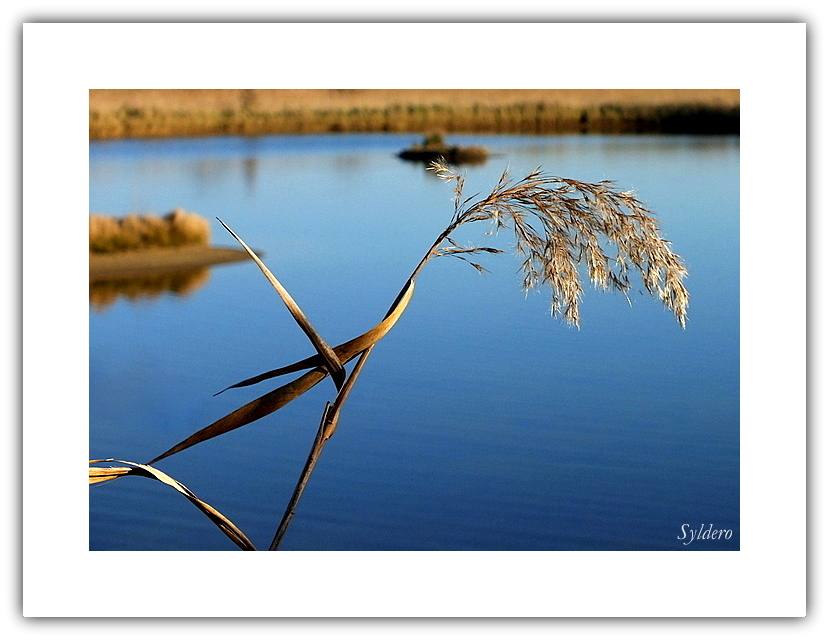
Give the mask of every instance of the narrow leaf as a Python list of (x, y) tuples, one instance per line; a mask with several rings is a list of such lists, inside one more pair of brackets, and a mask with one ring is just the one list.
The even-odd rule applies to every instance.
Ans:
[(100, 481), (92, 479), (108, 475), (106, 479), (110, 479), (129, 474), (142, 475), (159, 481), (174, 488), (183, 495), (201, 511), (232, 541), (243, 550), (256, 550), (255, 546), (239, 528), (212, 506), (200, 499), (184, 485), (161, 471), (149, 465), (114, 459), (89, 460), (89, 465), (109, 462), (113, 462), (130, 466), (128, 467), (101, 468), (89, 466), (90, 483)]
[[(89, 466), (89, 484), (99, 483), (109, 481), (128, 474), (134, 470), (129, 467), (95, 467)], [(90, 464), (94, 462), (101, 462), (96, 460), (97, 461), (90, 461)]]
[(342, 363), (331, 348), (313, 327), (305, 315), (287, 291), (258, 257), (237, 234), (230, 229), (222, 220), (217, 218), (220, 222), (248, 253), (275, 289), (293, 317), (300, 327), (306, 334), (325, 362), (327, 368), (338, 390), (342, 387), (345, 381), (345, 372)]
[[(213, 438), (250, 423), (272, 413), (303, 394), (326, 377), (326, 371), (321, 363), (300, 377), (250, 402), (197, 432), (147, 463), (152, 464), (160, 460), (206, 440)], [(384, 320), (371, 330), (352, 340), (334, 348), (340, 361), (346, 363), (379, 341), (394, 325), (402, 314), (409, 302), (414, 290), (414, 280), (409, 280), (392, 306)], [(300, 362), (310, 361), (320, 356), (315, 356)]]
[[(342, 362), (346, 363), (357, 354), (384, 336), (391, 328), (405, 308), (413, 292), (415, 282), (411, 281), (411, 285), (407, 284), (401, 292), (382, 322), (369, 331), (334, 348), (335, 353)], [(230, 389), (239, 388), (252, 385), (275, 377), (308, 369), (323, 366), (323, 359), (318, 355), (314, 355), (286, 366), (263, 373), (236, 383), (213, 395), (218, 395)], [(391, 315), (395, 315), (394, 321), (389, 319)]]

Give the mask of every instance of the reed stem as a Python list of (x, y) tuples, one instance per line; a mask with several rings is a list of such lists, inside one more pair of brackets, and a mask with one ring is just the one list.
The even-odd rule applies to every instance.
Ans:
[[(269, 549), (271, 551), (277, 551), (295, 514), (297, 506), (326, 443), (336, 428), (340, 410), (352, 387), (374, 347), (373, 343), (362, 352), (351, 374), (339, 392), (334, 404), (327, 402), (312, 446), (294, 491)], [(412, 285), (412, 283), (428, 261), (438, 254), (434, 252), (440, 245), (459, 224), (455, 221), (439, 235), (421, 259), (389, 308), (384, 318), (388, 318), (393, 312)]]
[(296, 508), (325, 445), (336, 429), (341, 409), (373, 348), (372, 345), (362, 352), (354, 368), (333, 403), (327, 402), (323, 412), (318, 430), (304, 467), (289, 503), (278, 528), (269, 550), (274, 551), (279, 548), (289, 525), (293, 518)]
[(275, 551), (279, 549), (285, 534), (295, 514), (296, 508), (326, 442), (324, 435), (329, 414), (332, 406), (329, 401), (325, 408), (310, 452), (300, 477), (268, 551)]

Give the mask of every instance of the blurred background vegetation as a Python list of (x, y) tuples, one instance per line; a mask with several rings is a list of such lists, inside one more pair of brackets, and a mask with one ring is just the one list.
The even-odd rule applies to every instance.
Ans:
[(216, 135), (256, 135), (294, 133), (365, 132), (526, 133), (674, 133), (739, 134), (739, 90), (711, 89), (506, 90), (498, 89), (476, 90), (448, 89), (429, 90), (381, 89), (187, 89), (90, 89), (89, 140)]

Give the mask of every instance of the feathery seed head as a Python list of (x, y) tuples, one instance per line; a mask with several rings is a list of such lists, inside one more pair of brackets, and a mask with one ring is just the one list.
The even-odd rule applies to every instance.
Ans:
[[(469, 204), (472, 198), (462, 201), (463, 177), (439, 161), (429, 167), (439, 178), (455, 182), (455, 209), (452, 221), (438, 239), (429, 258), (448, 254), (465, 260), (465, 254), (500, 251), (489, 247), (460, 248), (455, 245), (442, 249), (436, 249), (456, 229), (465, 223), (487, 220), (494, 222), (496, 229), (511, 228), (514, 234), (516, 252), (522, 257), (523, 285), (526, 291), (544, 284), (551, 288), (551, 313), (574, 326), (579, 326), (579, 304), (582, 294), (580, 266), (584, 265), (591, 282), (601, 290), (615, 289), (626, 295), (631, 287), (628, 273), (634, 269), (638, 272), (647, 291), (659, 299), (676, 317), (681, 326), (685, 328), (689, 295), (682, 282), (687, 272), (680, 257), (670, 250), (670, 243), (660, 237), (657, 221), (631, 191), (619, 191), (611, 181), (589, 183), (543, 174), (539, 167), (521, 180), (512, 182), (506, 169), (490, 194), (479, 201)], [(472, 263), (480, 271), (482, 266)]]

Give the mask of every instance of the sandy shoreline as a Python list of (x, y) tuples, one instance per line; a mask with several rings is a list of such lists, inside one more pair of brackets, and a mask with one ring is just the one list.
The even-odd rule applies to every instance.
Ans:
[(213, 265), (240, 261), (249, 259), (247, 253), (240, 249), (222, 247), (188, 246), (173, 248), (157, 248), (111, 254), (89, 254), (89, 274), (90, 282), (94, 281), (121, 278), (142, 277), (150, 274), (197, 269)]

